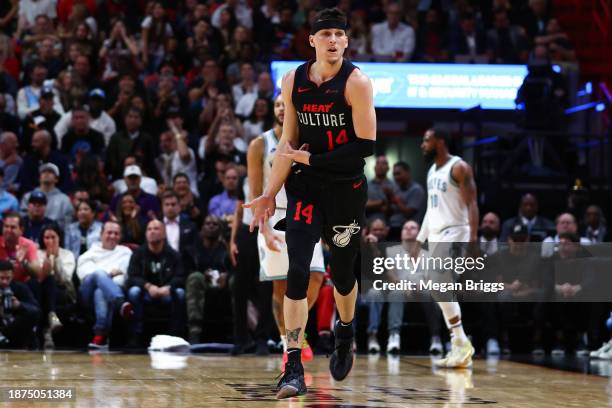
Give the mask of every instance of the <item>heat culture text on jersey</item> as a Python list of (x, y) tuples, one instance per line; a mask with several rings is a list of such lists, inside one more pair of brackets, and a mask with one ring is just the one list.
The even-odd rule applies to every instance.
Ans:
[(335, 102), (333, 102), (326, 104), (315, 104), (309, 103), (303, 104), (301, 111), (297, 110), (298, 119), (300, 124), (310, 126), (341, 127), (346, 126), (345, 113), (333, 114), (335, 113), (329, 113)]

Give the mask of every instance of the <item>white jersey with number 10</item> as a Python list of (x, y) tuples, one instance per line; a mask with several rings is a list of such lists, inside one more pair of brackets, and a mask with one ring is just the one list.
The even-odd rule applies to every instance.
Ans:
[(427, 205), (427, 210), (423, 227), (428, 230), (428, 235), (435, 235), (450, 227), (469, 226), (468, 209), (461, 194), (460, 188), (456, 181), (452, 178), (451, 171), (454, 165), (462, 159), (458, 156), (453, 156), (441, 167), (437, 168), (435, 162), (428, 171), (427, 180), (427, 192), (428, 196)]

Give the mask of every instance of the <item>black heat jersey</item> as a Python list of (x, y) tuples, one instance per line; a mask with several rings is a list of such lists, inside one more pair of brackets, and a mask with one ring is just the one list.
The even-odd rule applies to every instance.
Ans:
[[(313, 59), (301, 65), (296, 69), (292, 94), (292, 100), (298, 116), (299, 138), (298, 148), (305, 143), (309, 145), (309, 152), (316, 154), (332, 151), (348, 143), (354, 143), (357, 138), (354, 129), (352, 117), (352, 108), (345, 100), (345, 88), (349, 76), (357, 67), (344, 58), (341, 68), (334, 77), (318, 86), (309, 79), (309, 72)], [(353, 178), (362, 174), (365, 163), (364, 158), (356, 157), (354, 159), (345, 161), (342, 165), (331, 164), (315, 169), (309, 166), (298, 164), (303, 168), (304, 173), (327, 178)]]

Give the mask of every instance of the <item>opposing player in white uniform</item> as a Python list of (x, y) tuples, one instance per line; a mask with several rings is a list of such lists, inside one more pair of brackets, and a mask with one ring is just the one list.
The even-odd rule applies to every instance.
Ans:
[[(448, 136), (440, 131), (430, 129), (425, 132), (421, 146), (425, 159), (434, 161), (427, 175), (427, 188), (428, 194), (427, 209), (421, 230), (417, 238), (418, 242), (430, 241), (430, 252), (437, 256), (449, 256), (448, 252), (442, 255), (441, 251), (448, 251), (450, 245), (436, 245), (437, 243), (472, 242), (477, 241), (478, 220), (479, 216), (476, 198), (476, 187), (471, 166), (457, 156), (450, 155), (448, 151)], [(438, 367), (451, 368), (463, 368), (471, 366), (474, 349), (463, 329), (461, 318), (461, 310), (458, 302), (438, 302), (451, 335), (451, 348), (446, 357), (435, 362)], [(438, 247), (438, 251), (433, 247)]]
[[(272, 228), (286, 216), (287, 200), (284, 186), (276, 196), (276, 210), (274, 214), (258, 233), (257, 239), (260, 262), (260, 280), (273, 280), (273, 312), (282, 340), (284, 352), (282, 361), (286, 361), (287, 344), (286, 340), (283, 311), (283, 303), (287, 282), (287, 274), (289, 266), (287, 249), (284, 232)], [(249, 193), (250, 197), (258, 197), (264, 191), (269, 180), (273, 161), (282, 130), (284, 115), (284, 103), (282, 98), (280, 94), (274, 100), (274, 112), (275, 122), (274, 127), (256, 138), (250, 143), (247, 154), (247, 164)], [(324, 276), (324, 262), (321, 241), (315, 246), (310, 268), (311, 273), (307, 295), (308, 306), (309, 310), (316, 301)], [(306, 361), (313, 359), (313, 353), (305, 339), (302, 351), (302, 359)]]

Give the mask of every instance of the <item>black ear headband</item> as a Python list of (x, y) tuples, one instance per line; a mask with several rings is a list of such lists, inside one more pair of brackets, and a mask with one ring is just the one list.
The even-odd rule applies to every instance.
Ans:
[(325, 29), (335, 28), (343, 30), (346, 30), (346, 23), (340, 20), (329, 19), (327, 20), (319, 20), (314, 23), (311, 28), (310, 34), (313, 35), (320, 30)]

